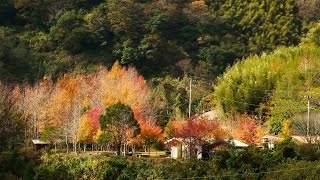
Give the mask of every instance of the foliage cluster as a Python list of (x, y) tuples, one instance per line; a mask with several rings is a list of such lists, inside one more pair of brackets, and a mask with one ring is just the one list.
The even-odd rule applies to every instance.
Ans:
[(8, 87), (0, 83), (0, 140), (1, 138), (0, 147), (0, 152), (3, 151), (13, 151), (13, 150), (21, 148), (24, 144), (24, 140), (29, 136), (25, 133), (26, 131), (29, 127), (26, 122), (27, 120), (27, 116), (24, 116), (22, 112), (21, 111), (17, 109), (17, 102), (12, 98), (12, 94), (11, 92), (13, 88)]
[[(312, 161), (306, 160), (300, 160), (309, 154), (300, 153), (299, 147), (289, 140), (281, 144), (277, 145), (274, 151), (252, 147), (245, 149), (228, 149), (215, 152), (210, 160), (204, 161), (193, 159), (182, 160), (164, 159), (155, 159), (114, 157), (110, 158), (70, 157), (62, 157), (52, 156), (47, 157), (41, 165), (36, 168), (36, 178), (40, 179), (46, 175), (56, 173), (56, 177), (62, 176), (68, 179), (104, 179), (108, 178), (115, 179), (147, 179), (151, 178), (156, 179), (194, 178), (210, 178), (255, 179), (266, 179), (282, 177), (286, 180), (286, 177), (294, 178), (298, 179), (315, 177), (318, 170), (319, 162), (319, 158)], [(284, 152), (290, 150), (294, 153), (287, 157)], [(310, 154), (315, 152), (309, 152)], [(309, 171), (312, 173), (307, 173)]]
[(60, 1), (48, 0), (37, 2), (30, 0), (1, 0), (0, 11), (0, 39), (2, 43), (0, 47), (0, 71), (1, 79), (7, 82), (20, 82), (26, 79), (32, 81), (38, 80), (46, 74), (51, 74), (54, 79), (78, 66), (90, 71), (94, 67), (101, 64), (111, 66), (116, 58), (123, 64), (129, 64), (135, 66), (145, 77), (151, 77), (165, 75), (180, 76), (179, 61), (184, 60), (190, 60), (192, 65), (200, 65), (204, 62), (215, 67), (215, 74), (222, 73), (227, 66), (233, 64), (236, 59), (241, 59), (253, 53), (260, 54), (265, 51), (270, 52), (280, 45), (288, 46), (299, 44), (304, 28), (320, 19), (316, 12), (319, 8), (319, 0), (313, 0), (309, 2), (293, 0), (285, 1), (275, 1), (265, 0), (261, 1), (251, 0), (243, 1), (239, 0), (217, 1), (206, 0), (174, 1), (162, 0), (158, 1), (146, 0), (142, 1), (134, 0), (110, 0), (106, 1), (98, 0), (85, 1), (81, 0), (64, 0)]
[[(311, 103), (315, 106), (314, 102), (318, 102), (319, 96), (319, 77), (319, 55), (320, 51), (317, 45), (310, 43), (302, 43), (299, 47), (289, 48), (280, 48), (270, 55), (252, 56), (245, 61), (239, 62), (227, 70), (225, 74), (219, 78), (214, 94), (216, 102), (226, 113), (233, 116), (238, 113), (247, 113), (255, 116), (263, 122), (269, 119), (269, 124), (273, 133), (279, 133), (282, 129), (284, 120), (291, 119), (300, 113), (306, 112), (307, 108), (307, 101), (306, 96), (313, 96)], [(314, 35), (309, 36), (314, 37)]]
[(0, 175), (1, 179), (16, 179), (20, 178), (27, 179), (124, 179), (150, 179), (148, 178), (161, 179), (190, 178), (209, 178), (254, 179), (288, 179), (301, 179), (316, 178), (319, 171), (319, 148), (314, 145), (308, 145), (307, 151), (305, 145), (297, 145), (291, 138), (275, 145), (275, 150), (261, 149), (254, 147), (249, 147), (245, 149), (236, 149), (232, 148), (215, 151), (208, 160), (198, 160), (193, 158), (184, 160), (180, 160), (156, 158), (143, 158), (123, 157), (119, 156), (109, 157), (102, 154), (93, 156), (57, 155), (59, 154), (42, 156), (40, 160), (38, 155), (25, 151), (6, 153), (1, 153), (0, 158)]
[[(25, 83), (11, 88), (5, 85), (0, 85), (0, 91), (3, 95), (0, 100), (1, 129), (0, 134), (4, 141), (1, 141), (2, 150), (10, 150), (19, 145), (25, 140), (31, 143), (31, 138), (36, 139), (41, 138), (42, 140), (51, 142), (55, 147), (65, 145), (68, 152), (70, 143), (76, 153), (78, 143), (82, 143), (85, 151), (86, 144), (90, 144), (92, 149), (95, 144), (117, 146), (137, 143), (149, 146), (161, 137), (162, 129), (156, 125), (156, 119), (153, 115), (154, 109), (154, 105), (151, 99), (151, 91), (143, 78), (137, 72), (134, 68), (121, 67), (117, 62), (109, 72), (104, 68), (100, 67), (98, 71), (94, 73), (87, 74), (76, 71), (64, 74), (55, 83), (48, 77), (34, 84)], [(132, 142), (135, 137), (139, 138), (136, 142)], [(140, 128), (144, 133), (137, 137), (140, 133)]]

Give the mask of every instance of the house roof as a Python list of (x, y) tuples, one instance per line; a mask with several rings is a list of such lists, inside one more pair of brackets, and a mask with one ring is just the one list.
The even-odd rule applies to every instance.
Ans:
[(206, 112), (200, 115), (203, 117), (206, 117), (210, 120), (214, 120), (221, 117), (221, 113), (217, 110), (213, 110)]
[(47, 145), (51, 143), (47, 141), (43, 141), (39, 139), (34, 139), (32, 140), (33, 144), (38, 145)]
[[(241, 142), (240, 140), (233, 139), (231, 140), (225, 140), (225, 142), (226, 142), (232, 145), (232, 146), (239, 147), (247, 147), (250, 145), (243, 143), (245, 142)], [(183, 139), (181, 138), (172, 138), (168, 140), (164, 143), (167, 144), (175, 143), (179, 142), (179, 143), (183, 142)], [(210, 139), (208, 140), (207, 141), (207, 142), (211, 142), (212, 140)]]
[(166, 141), (165, 140), (165, 144), (172, 143), (181, 142), (179, 143), (183, 142), (183, 139), (181, 138), (176, 138), (174, 137), (170, 139)]
[(242, 142), (238, 140), (234, 139), (230, 140), (227, 142), (236, 147), (248, 147), (249, 145)]
[(314, 144), (318, 143), (318, 142), (320, 139), (320, 137), (318, 136), (309, 136), (309, 138), (305, 136), (300, 136), (294, 135), (290, 137), (294, 138), (293, 139), (300, 143), (306, 143), (304, 144), (309, 143)]

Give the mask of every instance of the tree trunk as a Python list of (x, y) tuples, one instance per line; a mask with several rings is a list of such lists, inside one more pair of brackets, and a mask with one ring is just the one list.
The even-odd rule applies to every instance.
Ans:
[(74, 141), (73, 143), (74, 153), (77, 154), (77, 143)]
[(132, 152), (134, 155), (135, 151), (135, 145), (133, 145), (132, 148)]
[(127, 148), (127, 144), (125, 142), (124, 147), (124, 151), (123, 149), (124, 153), (123, 151), (124, 155), (125, 156), (126, 156)]
[(68, 139), (68, 135), (66, 133), (66, 140), (65, 138), (66, 145), (67, 153), (69, 153), (69, 148)]
[(121, 144), (117, 144), (116, 147), (117, 153), (116, 151), (117, 155), (121, 155)]

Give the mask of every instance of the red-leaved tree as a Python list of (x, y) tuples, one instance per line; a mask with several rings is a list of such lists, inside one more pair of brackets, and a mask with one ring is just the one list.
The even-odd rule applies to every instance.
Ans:
[(206, 117), (198, 116), (197, 117), (193, 117), (191, 120), (187, 120), (173, 121), (173, 125), (174, 129), (173, 136), (176, 138), (180, 138), (183, 142), (185, 144), (189, 147), (189, 151), (191, 156), (196, 155), (196, 146), (201, 147), (205, 144), (211, 142), (223, 141), (225, 134), (218, 121), (210, 120), (209, 121)]

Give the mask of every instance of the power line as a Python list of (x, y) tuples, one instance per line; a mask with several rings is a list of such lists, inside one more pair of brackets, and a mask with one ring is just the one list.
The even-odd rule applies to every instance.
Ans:
[(279, 173), (283, 172), (298, 171), (304, 170), (315, 169), (320, 168), (320, 166), (314, 166), (316, 167), (299, 168), (290, 169), (282, 170), (269, 171), (265, 171), (254, 173), (244, 173), (240, 174), (226, 175), (209, 176), (194, 177), (186, 178), (175, 178), (175, 180), (182, 180), (195, 179), (199, 179), (214, 178), (218, 178), (231, 177), (246, 176), (250, 176), (262, 174)]
[[(277, 92), (286, 92), (284, 93), (293, 92), (302, 92), (304, 91), (296, 90), (285, 90), (269, 89), (260, 89), (245, 87), (241, 87), (241, 89), (245, 89), (250, 90), (259, 91), (267, 93), (268, 92), (272, 93)], [(320, 95), (320, 92), (315, 92), (309, 91), (310, 94), (313, 94)]]

